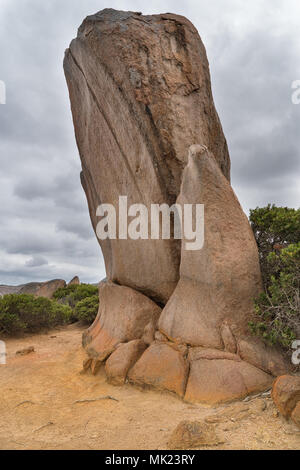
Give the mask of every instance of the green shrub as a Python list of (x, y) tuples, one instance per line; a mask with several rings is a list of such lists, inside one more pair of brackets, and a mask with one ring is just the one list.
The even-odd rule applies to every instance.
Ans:
[(90, 284), (82, 284), (78, 285), (71, 285), (64, 288), (58, 289), (54, 294), (54, 298), (68, 304), (72, 308), (74, 308), (78, 302), (88, 297), (98, 294), (98, 287)]
[(278, 207), (269, 204), (268, 206), (261, 208), (250, 210), (250, 221), (258, 247), (261, 267), (264, 284), (268, 286), (271, 280), (271, 276), (273, 275), (272, 265), (268, 262), (268, 255), (275, 250), (279, 251), (290, 244), (297, 244), (300, 240), (300, 210), (284, 207)]
[(57, 299), (62, 299), (70, 295), (75, 291), (78, 286), (78, 285), (73, 284), (75, 285), (72, 285), (57, 289), (53, 295), (53, 298)]
[(96, 317), (98, 312), (99, 305), (99, 301), (98, 294), (86, 298), (78, 302), (75, 308), (75, 315), (78, 320), (86, 324), (92, 324)]
[(300, 338), (300, 210), (278, 207), (269, 205), (264, 208), (258, 208), (250, 212), (250, 220), (258, 246), (264, 286), (264, 291), (255, 302), (256, 318), (249, 324), (253, 334), (260, 336), (267, 342), (275, 345), (279, 345), (287, 350), (291, 347), (293, 340)]
[(65, 288), (58, 289), (54, 295), (54, 300), (27, 294), (10, 294), (0, 298), (0, 334), (13, 335), (23, 333), (34, 333), (60, 325), (71, 323), (78, 320), (88, 324), (92, 323), (97, 314), (99, 304), (98, 295), (98, 287), (88, 284), (72, 285)]
[(51, 328), (58, 325), (62, 325), (71, 321), (72, 311), (70, 307), (66, 305), (62, 305), (49, 299), (41, 297), (37, 297), (27, 294), (9, 294), (0, 298), (0, 333), (10, 335), (25, 332), (35, 333), (45, 329)]

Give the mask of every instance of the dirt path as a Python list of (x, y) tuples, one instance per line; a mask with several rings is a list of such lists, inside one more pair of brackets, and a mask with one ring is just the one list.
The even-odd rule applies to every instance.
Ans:
[[(44, 335), (38, 335), (22, 339), (12, 339), (7, 341), (8, 358), (7, 365), (0, 365), (0, 389), (1, 393), (0, 408), (0, 449), (166, 449), (168, 439), (171, 432), (182, 419), (204, 419), (214, 423), (218, 435), (223, 442), (217, 449), (300, 449), (300, 431), (292, 424), (277, 416), (270, 398), (257, 398), (250, 401), (214, 408), (186, 404), (174, 396), (150, 391), (140, 391), (129, 385), (122, 387), (115, 387), (107, 384), (103, 370), (95, 377), (88, 373), (84, 375), (80, 374), (84, 353), (80, 346), (82, 329), (77, 326), (71, 326), (64, 329), (52, 331)], [(29, 346), (35, 346), (35, 352), (26, 356), (16, 356), (16, 351)], [(103, 398), (109, 396), (116, 399)]]

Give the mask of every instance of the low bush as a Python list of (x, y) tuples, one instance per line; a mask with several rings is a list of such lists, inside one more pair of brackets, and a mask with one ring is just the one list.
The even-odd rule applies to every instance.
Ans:
[(98, 312), (99, 304), (99, 299), (98, 294), (86, 298), (78, 302), (76, 305), (74, 314), (77, 319), (83, 323), (88, 324), (92, 324), (96, 317)]
[(269, 285), (259, 298), (255, 301), (255, 307), (258, 318), (257, 322), (252, 322), (250, 326), (253, 333), (261, 336), (268, 342), (272, 344), (278, 344), (288, 350), (291, 346), (293, 340), (300, 338), (300, 243), (296, 244), (292, 244), (285, 248), (278, 254), (274, 253), (270, 253), (267, 259), (274, 273), (271, 277)]
[(47, 298), (37, 297), (27, 294), (9, 294), (0, 298), (0, 333), (10, 335), (22, 333), (34, 333), (60, 325), (69, 323), (72, 315), (72, 310), (69, 306), (60, 304)]
[(98, 287), (90, 284), (80, 284), (78, 285), (71, 285), (64, 288), (58, 289), (54, 294), (54, 299), (61, 301), (68, 304), (72, 308), (74, 308), (78, 302), (84, 299), (98, 294)]

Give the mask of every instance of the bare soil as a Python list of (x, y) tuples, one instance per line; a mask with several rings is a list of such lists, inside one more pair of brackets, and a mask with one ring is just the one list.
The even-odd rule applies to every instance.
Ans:
[[(183, 420), (204, 420), (216, 428), (217, 435), (222, 443), (211, 449), (300, 449), (300, 430), (293, 424), (284, 420), (276, 411), (270, 397), (258, 397), (251, 400), (213, 408), (202, 405), (193, 405), (185, 403), (173, 395), (147, 390), (142, 391), (131, 386), (115, 387), (107, 384), (103, 369), (95, 377), (89, 372), (84, 374), (80, 373), (85, 355), (81, 347), (81, 336), (83, 329), (75, 324), (66, 328), (52, 331), (44, 334), (18, 339), (7, 339), (7, 348), (8, 356), (6, 365), (0, 365), (0, 388), (1, 392), (0, 409), (0, 449), (141, 449), (162, 450), (167, 449), (167, 443), (170, 435), (176, 426)], [(17, 351), (34, 345), (35, 351), (25, 356), (15, 355)]]

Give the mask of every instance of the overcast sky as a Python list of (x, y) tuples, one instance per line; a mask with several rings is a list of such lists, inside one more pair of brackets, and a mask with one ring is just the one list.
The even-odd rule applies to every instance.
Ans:
[(206, 47), (210, 65), (214, 98), (228, 143), (232, 162), (232, 184), (245, 210), (270, 203), (299, 208), (300, 194), (300, 105), (291, 104), (292, 82), (300, 78), (300, 2), (296, 0), (225, 0), (149, 1), (55, 0), (0, 0), (0, 79), (6, 83), (7, 90), (6, 105), (0, 105), (0, 220), (0, 284), (13, 284), (59, 278), (68, 280), (77, 274), (85, 282), (96, 282), (105, 276), (103, 260), (89, 220), (86, 200), (80, 184), (80, 162), (75, 142), (68, 97), (62, 66), (64, 52), (85, 17), (107, 7), (124, 10), (140, 11), (144, 14), (174, 12), (188, 17), (197, 28)]

